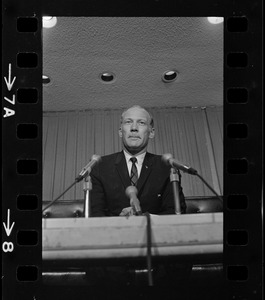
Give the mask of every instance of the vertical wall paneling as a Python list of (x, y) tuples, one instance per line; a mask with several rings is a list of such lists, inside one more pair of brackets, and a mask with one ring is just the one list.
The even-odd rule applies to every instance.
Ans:
[(216, 182), (215, 188), (218, 189), (217, 184), (219, 187), (219, 191), (216, 192), (222, 193), (223, 189), (223, 107), (218, 107), (216, 108), (208, 108), (205, 112), (205, 121), (207, 121), (208, 135), (210, 141), (209, 148), (209, 153), (213, 152), (212, 153), (212, 161), (214, 162), (211, 168), (212, 171), (215, 170), (215, 175), (216, 177), (214, 182)]

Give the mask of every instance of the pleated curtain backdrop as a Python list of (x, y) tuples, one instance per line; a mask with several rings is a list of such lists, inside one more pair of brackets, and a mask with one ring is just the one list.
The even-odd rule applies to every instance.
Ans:
[[(88, 162), (93, 154), (106, 155), (122, 150), (121, 140), (118, 135), (118, 131), (120, 124), (120, 117), (122, 110), (90, 110), (92, 111), (69, 112), (43, 112), (43, 200), (52, 200), (67, 188), (74, 180), (81, 170)], [(149, 109), (155, 120), (155, 138), (149, 141), (148, 151), (156, 154), (171, 153), (178, 160), (195, 168), (204, 179), (222, 196), (223, 190), (223, 107), (209, 107), (207, 108), (157, 108)], [(185, 196), (212, 196), (213, 194), (201, 181), (198, 177), (182, 173), (182, 184)], [(82, 199), (84, 195), (82, 182), (79, 182), (60, 199), (67, 200)]]

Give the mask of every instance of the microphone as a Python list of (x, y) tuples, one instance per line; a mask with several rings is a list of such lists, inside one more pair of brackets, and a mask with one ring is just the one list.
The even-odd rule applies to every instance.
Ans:
[(134, 186), (128, 186), (125, 191), (126, 195), (130, 198), (130, 204), (136, 212), (136, 215), (142, 215), (142, 213), (139, 201), (137, 197), (137, 192), (138, 194), (137, 188)]
[(78, 182), (80, 181), (88, 175), (89, 175), (92, 170), (92, 169), (101, 159), (102, 158), (98, 155), (94, 154), (95, 155), (92, 155), (91, 159), (87, 165), (83, 168), (77, 177), (76, 180)]
[(197, 171), (191, 167), (184, 164), (180, 162), (173, 158), (172, 154), (167, 153), (162, 155), (162, 162), (163, 160), (166, 164), (171, 165), (171, 167), (175, 168), (192, 175), (197, 175)]

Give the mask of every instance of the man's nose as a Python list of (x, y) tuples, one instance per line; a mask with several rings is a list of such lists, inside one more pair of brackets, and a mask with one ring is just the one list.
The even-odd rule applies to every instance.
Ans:
[(133, 122), (131, 126), (131, 131), (138, 131), (138, 126), (137, 122)]

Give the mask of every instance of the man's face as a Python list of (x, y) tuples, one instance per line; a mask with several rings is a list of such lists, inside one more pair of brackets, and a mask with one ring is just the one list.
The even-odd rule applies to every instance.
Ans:
[(148, 144), (149, 138), (154, 138), (154, 128), (151, 127), (150, 122), (150, 117), (148, 113), (144, 109), (138, 108), (131, 108), (125, 112), (123, 116), (123, 120), (119, 132), (119, 134), (122, 139), (123, 144), (126, 150), (132, 154), (136, 154), (140, 153), (145, 152)]

